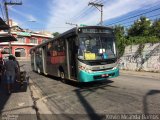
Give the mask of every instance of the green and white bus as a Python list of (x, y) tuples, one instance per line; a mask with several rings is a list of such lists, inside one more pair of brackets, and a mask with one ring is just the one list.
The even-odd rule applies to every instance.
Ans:
[(114, 33), (112, 28), (107, 27), (103, 26), (87, 26), (83, 27), (76, 27), (65, 32), (56, 37), (41, 44), (37, 46), (36, 46), (30, 50), (31, 58), (31, 65), (33, 70), (46, 75), (51, 75), (59, 77), (64, 81), (65, 79), (74, 80), (75, 80), (79, 82), (88, 82), (95, 81), (106, 80), (109, 78), (111, 78), (119, 76), (119, 71), (117, 59), (117, 56)]

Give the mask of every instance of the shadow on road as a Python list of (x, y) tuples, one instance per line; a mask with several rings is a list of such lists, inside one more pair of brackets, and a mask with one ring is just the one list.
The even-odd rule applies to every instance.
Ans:
[(98, 81), (90, 82), (86, 83), (82, 83), (73, 81), (67, 80), (65, 84), (70, 85), (77, 88), (82, 91), (89, 90), (104, 89), (106, 88), (104, 87), (113, 87), (118, 88), (116, 86), (110, 85), (108, 85), (112, 83), (115, 82), (110, 80)]
[(0, 116), (5, 105), (10, 97), (11, 96), (7, 94), (6, 90), (5, 86), (6, 87), (4, 83), (4, 82), (3, 78), (0, 84)]
[[(66, 80), (66, 83), (65, 84), (76, 87), (77, 88), (73, 90), (75, 93), (80, 102), (80, 103), (83, 107), (85, 111), (85, 114), (81, 114), (81, 112), (78, 116), (77, 114), (77, 120), (78, 118), (78, 117), (86, 119), (95, 120), (101, 120), (105, 118), (105, 115), (100, 114), (96, 113), (95, 109), (93, 107), (86, 99), (87, 96), (95, 92), (100, 89), (104, 89), (103, 90), (107, 89), (107, 87), (109, 87), (118, 88), (118, 87), (111, 85), (109, 85), (115, 81), (110, 80), (98, 81), (86, 83), (79, 83), (74, 81)], [(46, 76), (48, 77), (55, 80), (59, 81), (61, 79), (56, 77), (50, 76)], [(71, 117), (72, 119), (72, 115), (67, 115), (67, 117)], [(83, 95), (82, 93), (85, 93), (87, 90), (87, 94)]]
[[(74, 90), (80, 102), (84, 108), (86, 112), (86, 117), (87, 117), (91, 120), (100, 120), (105, 119), (105, 115), (96, 113), (96, 111), (94, 109), (85, 98), (87, 96), (90, 94), (95, 92), (100, 89), (104, 89), (103, 90), (107, 88), (105, 87), (112, 87), (116, 88), (118, 87), (114, 86), (108, 84), (113, 83), (113, 81), (109, 80), (105, 81), (99, 81), (88, 83), (82, 83), (79, 85), (79, 89)], [(87, 94), (85, 95), (81, 94), (86, 91), (91, 91)]]
[(148, 105), (147, 101), (148, 97), (153, 95), (160, 94), (160, 90), (151, 90), (147, 93), (146, 94), (143, 98), (143, 110), (144, 114), (149, 114), (148, 111)]
[[(109, 85), (109, 84), (114, 82), (114, 81), (107, 79), (108, 80), (97, 81), (91, 82), (81, 83), (83, 82), (78, 82), (70, 80), (65, 80), (65, 83), (64, 84), (70, 85), (74, 87), (76, 87), (82, 89), (93, 89), (104, 88), (104, 86), (113, 87), (117, 88), (116, 87), (116, 86)], [(45, 75), (42, 76), (47, 77), (57, 81), (61, 81), (62, 80), (58, 77), (53, 76), (49, 75), (45, 76)]]
[(0, 85), (0, 113), (1, 115), (2, 111), (7, 103), (7, 102), (12, 94), (12, 93), (25, 92), (27, 91), (27, 84), (28, 83), (24, 84), (25, 85), (21, 87), (20, 88), (19, 83), (15, 83), (14, 90), (11, 94), (8, 94), (6, 89), (6, 85), (4, 81), (5, 80), (3, 80)]
[(105, 116), (103, 115), (101, 115), (95, 112), (95, 110), (93, 108), (81, 93), (81, 91), (77, 90), (75, 92), (79, 100), (83, 106), (86, 112), (86, 117), (89, 117), (90, 119), (91, 120), (101, 120), (105, 118)]
[(14, 93), (22, 92), (26, 92), (27, 90), (28, 85), (27, 82), (24, 82), (22, 86), (20, 83), (16, 82), (15, 84), (15, 88), (13, 92)]
[(5, 94), (4, 89), (3, 91), (1, 87), (0, 90), (0, 116), (5, 105), (10, 97), (10, 95), (6, 95), (6, 92)]

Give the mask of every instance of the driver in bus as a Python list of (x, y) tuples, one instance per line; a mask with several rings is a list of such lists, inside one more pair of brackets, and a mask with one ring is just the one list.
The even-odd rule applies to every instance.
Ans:
[(80, 44), (79, 51), (79, 55), (82, 56), (83, 56), (84, 51), (86, 51), (86, 48), (84, 43), (83, 40)]
[(107, 44), (106, 54), (107, 54), (109, 58), (114, 58), (115, 56), (113, 50), (112, 52), (112, 48), (110, 44), (108, 46)]

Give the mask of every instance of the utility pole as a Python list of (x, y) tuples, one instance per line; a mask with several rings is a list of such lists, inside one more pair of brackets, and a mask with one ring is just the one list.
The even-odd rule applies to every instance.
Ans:
[(79, 26), (76, 24), (66, 22), (66, 24), (73, 25), (75, 25), (77, 27)]
[[(7, 6), (10, 5), (22, 5), (22, 2), (13, 2), (9, 1), (11, 2), (6, 2), (6, 0), (5, 0), (4, 4), (5, 8), (6, 18), (8, 26), (10, 27), (9, 21), (8, 8)], [(12, 51), (11, 42), (9, 42), (9, 54), (12, 54)], [(10, 36), (11, 32), (11, 29), (9, 28), (8, 33)]]
[[(99, 3), (89, 2), (88, 6), (91, 5), (97, 8), (101, 13), (101, 18), (100, 23), (102, 26), (103, 22), (103, 7), (104, 5)], [(100, 8), (101, 9), (98, 8), (99, 6)]]

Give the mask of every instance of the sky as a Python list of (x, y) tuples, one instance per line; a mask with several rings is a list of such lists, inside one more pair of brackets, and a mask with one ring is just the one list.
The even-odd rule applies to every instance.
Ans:
[[(75, 27), (75, 25), (70, 25), (65, 23), (71, 23), (79, 25), (81, 24), (90, 25), (95, 25), (99, 24), (100, 20), (100, 11), (95, 7), (87, 4), (90, 2), (94, 2), (103, 4), (103, 25), (110, 26), (112, 26), (116, 24), (120, 24), (125, 26), (127, 27), (131, 25), (135, 20), (139, 18), (137, 15), (144, 15), (150, 18), (151, 19), (160, 18), (160, 0), (6, 0), (7, 1), (22, 1), (22, 5), (13, 5), (8, 6), (9, 18), (12, 19), (18, 23), (22, 28), (26, 29), (30, 29), (36, 31), (42, 31), (59, 32), (61, 33), (73, 27)], [(0, 17), (4, 19), (5, 21), (4, 7), (3, 3), (5, 0), (0, 0), (1, 5), (0, 12)], [(136, 17), (132, 18), (130, 17), (136, 16), (138, 17)]]

